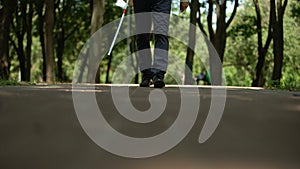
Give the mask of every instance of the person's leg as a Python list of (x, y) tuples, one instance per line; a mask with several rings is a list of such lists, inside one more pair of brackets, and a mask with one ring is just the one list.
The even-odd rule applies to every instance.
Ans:
[(151, 12), (150, 0), (134, 0), (134, 8), (136, 23), (136, 39), (138, 51), (139, 62), (139, 66), (141, 71), (151, 68), (152, 62), (151, 52), (150, 45), (150, 34), (152, 21), (150, 13), (147, 14), (146, 12)]
[(151, 71), (152, 63), (152, 57), (150, 45), (150, 34), (152, 22), (152, 18), (150, 13), (145, 13), (147, 12), (151, 12), (151, 9), (150, 0), (134, 0), (134, 8), (136, 24), (136, 36), (138, 60), (138, 64), (141, 72), (142, 72), (142, 81), (140, 85), (142, 87), (149, 87), (153, 74)]
[(155, 39), (154, 60), (153, 64), (154, 80), (154, 86), (160, 88), (165, 86), (163, 79), (164, 79), (164, 75), (166, 72), (168, 64), (168, 54), (169, 46), (168, 33), (170, 17), (171, 7), (171, 0), (153, 0), (153, 6), (152, 11), (154, 12), (153, 17)]

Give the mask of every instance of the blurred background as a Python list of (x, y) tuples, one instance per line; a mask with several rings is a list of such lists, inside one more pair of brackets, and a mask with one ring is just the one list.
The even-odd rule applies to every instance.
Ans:
[[(300, 71), (300, 39), (299, 34), (300, 6), (299, 0), (278, 0), (274, 1), (264, 0), (228, 0), (220, 2), (216, 1), (191, 0), (189, 9), (183, 13), (179, 13), (179, 0), (174, 0), (172, 6), (172, 14), (192, 23), (205, 34), (215, 47), (223, 64), (223, 69), (226, 77), (226, 86), (255, 86), (271, 88), (300, 89)], [(50, 83), (71, 82), (75, 63), (83, 46), (93, 33), (106, 24), (120, 18), (124, 2), (119, 0), (0, 0), (0, 7), (0, 80), (2, 84), (8, 84), (21, 82), (40, 83), (46, 82)], [(170, 51), (183, 61), (193, 72), (193, 76), (185, 76), (184, 84), (210, 84), (209, 71), (204, 67), (202, 62), (194, 58), (194, 53), (186, 46), (171, 38), (170, 43)], [(105, 56), (99, 67), (98, 73), (94, 82), (99, 83), (111, 83), (113, 73), (123, 58), (136, 51), (135, 37), (131, 37), (115, 45), (112, 56)], [(132, 57), (130, 66), (137, 70), (136, 57)], [(137, 75), (131, 83), (139, 83), (141, 75)], [(175, 83), (173, 79), (167, 76), (166, 83), (171, 84)], [(133, 13), (133, 8), (129, 7), (128, 13)], [(132, 23), (123, 23), (124, 31), (127, 25)]]

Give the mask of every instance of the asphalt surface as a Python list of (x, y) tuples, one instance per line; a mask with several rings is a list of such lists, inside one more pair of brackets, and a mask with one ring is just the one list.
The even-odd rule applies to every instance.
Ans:
[[(211, 101), (211, 88), (205, 87), (199, 87), (200, 99), (200, 108), (195, 124), (187, 136), (174, 148), (162, 154), (149, 158), (135, 159), (118, 156), (104, 150), (91, 140), (85, 132), (80, 124), (75, 111), (72, 96), (72, 89), (70, 85), (60, 85), (56, 86), (26, 86), (0, 87), (0, 169), (108, 169), (112, 168), (133, 169), (197, 169), (201, 168), (208, 169), (222, 169), (226, 168), (231, 169), (239, 168), (244, 169), (296, 169), (300, 168), (300, 101), (299, 92), (262, 90), (262, 89), (227, 88), (226, 104), (222, 118), (214, 134), (203, 145), (198, 142), (199, 135), (207, 116)], [(137, 124), (126, 119), (117, 112), (111, 97), (110, 86), (97, 86), (95, 91), (89, 86), (83, 86), (75, 92), (84, 94), (90, 92), (95, 92), (97, 102), (105, 118), (112, 127), (119, 132), (132, 137), (145, 138), (159, 134), (168, 129), (176, 119), (180, 105), (179, 87), (170, 86), (161, 90), (166, 94), (167, 104), (165, 112), (155, 121), (145, 124)], [(141, 88), (132, 85), (129, 90), (131, 102), (139, 111), (146, 111), (150, 106), (148, 97), (153, 88)]]

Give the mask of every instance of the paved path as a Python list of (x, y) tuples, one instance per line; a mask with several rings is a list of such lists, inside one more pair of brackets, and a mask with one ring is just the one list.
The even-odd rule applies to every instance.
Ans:
[[(246, 168), (267, 169), (265, 168), (296, 169), (300, 168), (300, 98), (297, 92), (234, 88), (227, 89), (227, 98), (225, 110), (219, 126), (211, 138), (203, 144), (198, 144), (198, 138), (210, 106), (211, 94), (211, 88), (199, 87), (200, 95), (200, 109), (196, 123), (186, 138), (171, 150), (161, 155), (144, 159), (131, 159), (115, 156), (99, 147), (86, 135), (78, 121), (73, 104), (71, 87), (66, 85), (58, 86), (33, 86), (11, 87), (0, 87), (0, 169), (108, 169), (113, 168), (132, 169), (171, 169), (182, 168), (187, 169)], [(96, 95), (99, 105), (107, 121), (117, 130), (128, 135), (138, 137), (147, 137), (161, 133), (171, 125), (178, 115), (179, 91), (177, 87), (168, 87), (163, 90), (166, 94), (169, 103), (166, 112), (157, 120), (148, 124), (137, 124), (127, 121), (118, 114), (112, 103), (110, 93), (110, 86), (96, 86)], [(146, 93), (154, 89), (145, 89), (132, 86), (130, 88), (132, 102), (137, 109), (144, 110), (149, 109), (149, 102), (145, 101)], [(92, 92), (83, 87), (82, 93)]]

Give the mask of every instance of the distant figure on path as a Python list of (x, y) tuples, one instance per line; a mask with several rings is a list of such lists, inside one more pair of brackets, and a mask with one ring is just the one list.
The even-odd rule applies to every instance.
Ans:
[(196, 78), (197, 85), (199, 85), (201, 80), (202, 80), (204, 85), (211, 85), (211, 82), (209, 72), (205, 70), (202, 70), (198, 76)]

